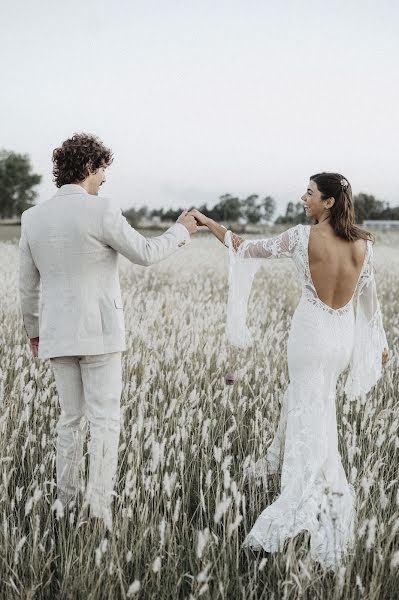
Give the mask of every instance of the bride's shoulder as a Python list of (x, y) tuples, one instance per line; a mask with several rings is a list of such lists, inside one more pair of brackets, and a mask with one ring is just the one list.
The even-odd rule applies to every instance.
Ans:
[(298, 240), (305, 240), (308, 235), (310, 231), (311, 226), (306, 224), (300, 223), (289, 229), (291, 230), (289, 230), (292, 234), (294, 236), (298, 238)]
[(307, 226), (302, 224), (298, 224), (291, 227), (284, 232), (284, 234), (288, 241), (288, 244), (294, 254), (299, 251), (302, 247), (306, 246), (307, 231), (306, 228)]
[(290, 228), (293, 230), (295, 230), (305, 232), (310, 231), (311, 225), (307, 224), (300, 223)]

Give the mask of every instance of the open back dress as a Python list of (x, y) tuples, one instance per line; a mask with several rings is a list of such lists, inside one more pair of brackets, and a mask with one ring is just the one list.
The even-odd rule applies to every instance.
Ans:
[(349, 365), (349, 373), (345, 385), (345, 392), (352, 400), (368, 392), (381, 376), (383, 350), (388, 347), (383, 325), (372, 266), (372, 242), (368, 240), (364, 260), (352, 298), (342, 307), (335, 309), (321, 301), (315, 289), (310, 271), (308, 250), (310, 226), (300, 224), (274, 237), (267, 239), (242, 241), (236, 249), (238, 236), (227, 230), (224, 243), (229, 249), (229, 287), (227, 333), (231, 344), (244, 347), (250, 343), (250, 334), (246, 325), (246, 310), (253, 277), (261, 262), (256, 259), (291, 257), (295, 264), (302, 284), (302, 295), (292, 318), (288, 341), (288, 358), (289, 384), (284, 394), (279, 425), (267, 454), (257, 462), (254, 468), (255, 474), (263, 476), (281, 471), (281, 493), (275, 501), (262, 511), (242, 545), (271, 552), (280, 550), (285, 540), (304, 530), (310, 532), (311, 556), (325, 567), (334, 569), (342, 563), (354, 540), (355, 513), (354, 490), (347, 480), (339, 452), (335, 403), (337, 378)]

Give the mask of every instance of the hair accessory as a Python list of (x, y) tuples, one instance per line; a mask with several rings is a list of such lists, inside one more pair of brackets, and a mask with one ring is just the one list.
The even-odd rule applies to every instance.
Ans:
[(343, 177), (340, 181), (342, 187), (345, 188), (349, 185), (347, 180), (344, 178)]

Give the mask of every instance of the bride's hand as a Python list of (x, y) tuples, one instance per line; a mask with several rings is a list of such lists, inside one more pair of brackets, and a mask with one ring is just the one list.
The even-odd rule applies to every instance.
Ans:
[(188, 214), (194, 217), (197, 222), (197, 225), (203, 226), (207, 226), (210, 219), (207, 217), (202, 213), (196, 209), (192, 209)]
[(382, 366), (384, 367), (388, 360), (388, 352), (385, 348), (382, 354)]

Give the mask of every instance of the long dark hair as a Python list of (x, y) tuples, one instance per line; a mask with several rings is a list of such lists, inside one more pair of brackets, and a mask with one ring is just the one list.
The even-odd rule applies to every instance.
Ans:
[(374, 238), (372, 234), (355, 225), (355, 219), (354, 206), (351, 186), (348, 180), (342, 175), (338, 173), (328, 172), (323, 172), (311, 176), (309, 179), (315, 182), (323, 200), (333, 197), (335, 200), (334, 204), (330, 209), (330, 223), (336, 234), (340, 237), (349, 241), (354, 241), (358, 239), (362, 239), (374, 241)]

